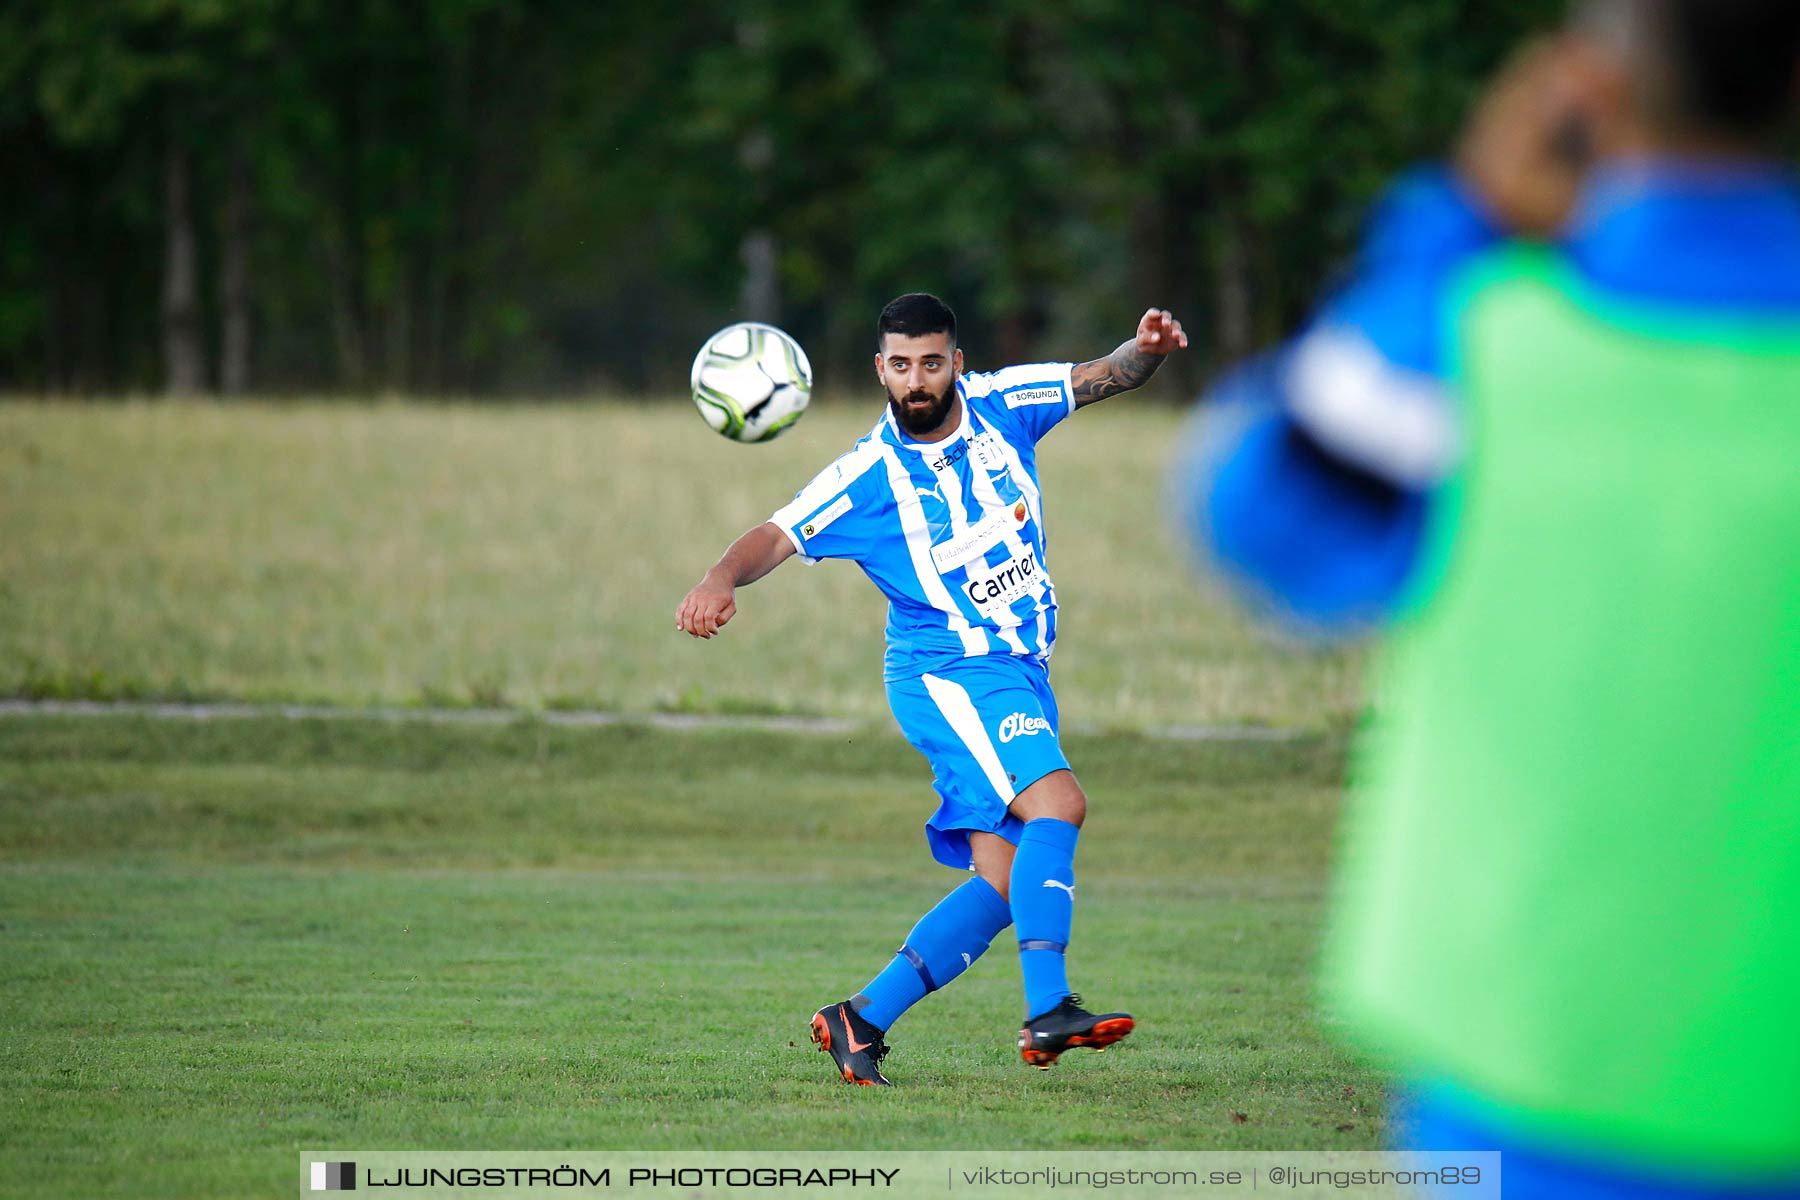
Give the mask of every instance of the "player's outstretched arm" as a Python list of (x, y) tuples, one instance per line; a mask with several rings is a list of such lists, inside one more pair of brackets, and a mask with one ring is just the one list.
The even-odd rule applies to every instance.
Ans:
[(1077, 408), (1138, 387), (1148, 381), (1169, 354), (1188, 345), (1188, 339), (1179, 322), (1166, 310), (1151, 308), (1141, 318), (1136, 334), (1106, 357), (1079, 364), (1072, 369), (1071, 382)]
[(708, 640), (736, 614), (735, 589), (763, 577), (795, 553), (795, 547), (784, 531), (772, 522), (765, 522), (747, 532), (731, 544), (719, 561), (687, 595), (678, 608), (678, 630)]

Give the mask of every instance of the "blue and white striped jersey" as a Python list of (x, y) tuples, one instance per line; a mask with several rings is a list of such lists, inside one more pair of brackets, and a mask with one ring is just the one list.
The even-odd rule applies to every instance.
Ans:
[(913, 677), (949, 660), (997, 653), (1048, 659), (1054, 640), (1057, 605), (1046, 563), (1046, 542), (1035, 452), (1038, 440), (1075, 409), (1068, 364), (1034, 364), (964, 375), (956, 384), (963, 401), (961, 422), (953, 435), (934, 443), (917, 443), (901, 430), (886, 407), (874, 428), (769, 519), (785, 531), (807, 563), (837, 557), (855, 561), (889, 600), (885, 677)]

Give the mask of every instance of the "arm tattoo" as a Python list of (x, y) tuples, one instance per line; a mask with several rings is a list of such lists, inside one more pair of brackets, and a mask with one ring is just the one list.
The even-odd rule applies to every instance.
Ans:
[(1164, 357), (1139, 351), (1134, 338), (1122, 344), (1107, 357), (1079, 364), (1072, 369), (1071, 382), (1077, 408), (1138, 387), (1145, 383), (1162, 364)]

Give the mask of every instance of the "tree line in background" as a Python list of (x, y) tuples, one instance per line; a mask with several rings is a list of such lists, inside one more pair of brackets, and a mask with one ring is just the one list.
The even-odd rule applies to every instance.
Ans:
[(10, 0), (0, 25), (0, 387), (22, 392), (221, 391), (533, 395), (593, 391), (678, 393), (698, 341), (731, 319), (774, 319), (803, 339), (827, 387), (861, 387), (878, 305), (901, 290), (938, 290), (958, 308), (972, 365), (1104, 353), (1152, 302), (1177, 310), (1196, 341), (1182, 383), (1267, 341), (1305, 309), (1349, 249), (1367, 202), (1399, 166), (1443, 152), (1479, 82), (1523, 33), (1554, 18), (1562, 0), (1207, 0), (1154, 7), (1106, 0), (908, 0), (745, 0), (729, 5), (671, 6), (624, 0)]

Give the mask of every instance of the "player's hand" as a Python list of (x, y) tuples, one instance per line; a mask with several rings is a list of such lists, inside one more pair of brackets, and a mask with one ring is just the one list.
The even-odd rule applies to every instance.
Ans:
[(1141, 352), (1161, 356), (1188, 346), (1188, 339), (1179, 321), (1175, 319), (1169, 311), (1151, 307), (1141, 318), (1136, 335), (1136, 348)]
[(736, 614), (735, 589), (729, 585), (717, 583), (709, 575), (689, 592), (678, 608), (678, 630), (698, 638), (709, 639), (716, 633)]
[(1479, 195), (1485, 208), (1509, 232), (1542, 239), (1552, 238), (1561, 230), (1573, 208), (1591, 155), (1592, 117), (1584, 108), (1582, 48), (1569, 40), (1542, 40), (1527, 44), (1500, 71), (1477, 104), (1460, 139), (1454, 162), (1461, 179)]

